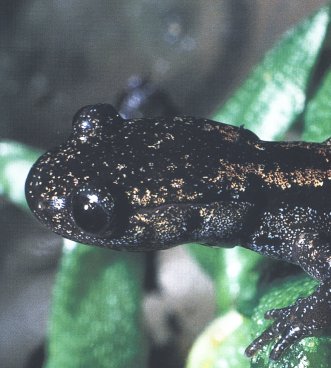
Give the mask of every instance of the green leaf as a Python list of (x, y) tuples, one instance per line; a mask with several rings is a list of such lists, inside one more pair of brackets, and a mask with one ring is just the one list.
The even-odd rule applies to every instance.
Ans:
[(57, 278), (54, 290), (51, 318), (49, 328), (49, 336), (47, 368), (56, 368), (60, 367), (73, 368), (133, 368), (146, 366), (146, 345), (140, 323), (140, 311), (141, 287), (143, 276), (143, 255), (122, 253), (99, 248), (94, 248), (79, 244), (70, 251), (65, 252)]
[(216, 279), (219, 272), (219, 266), (220, 258), (219, 260), (220, 253), (220, 249), (201, 245), (192, 243), (187, 245), (187, 249), (191, 252), (205, 271), (211, 278)]
[(282, 136), (303, 110), (305, 102), (307, 85), (321, 48), (329, 22), (329, 7), (324, 7), (316, 13), (285, 34), (278, 44), (267, 54), (261, 64), (257, 66), (245, 83), (239, 89), (215, 115), (213, 119), (229, 124), (237, 125), (244, 124), (248, 128), (252, 130), (262, 139), (268, 140)]
[[(304, 109), (307, 87), (325, 37), (329, 21), (329, 7), (323, 7), (319, 11), (296, 26), (284, 35), (272, 50), (268, 52), (263, 60), (254, 70), (243, 85), (238, 90), (212, 118), (216, 120), (235, 125), (243, 124), (264, 139), (272, 139), (282, 136)], [(247, 251), (239, 249), (229, 250), (219, 249), (217, 257), (215, 250), (201, 249), (190, 246), (190, 250), (198, 260), (202, 266), (217, 282), (217, 298), (220, 312), (224, 312), (236, 304), (242, 313), (246, 304), (247, 309), (245, 314), (249, 315), (254, 304), (250, 298), (254, 297), (258, 278), (255, 270), (262, 258), (258, 255), (250, 253), (246, 264), (245, 259)], [(234, 278), (227, 270), (237, 269), (237, 265), (240, 265)]]
[(256, 304), (255, 297), (257, 294), (257, 286), (260, 275), (260, 269), (259, 264), (266, 261), (265, 257), (246, 249), (239, 247), (234, 247), (236, 248), (223, 250), (218, 254), (221, 258), (219, 264), (219, 269), (216, 281), (216, 292), (218, 311), (223, 313), (230, 309), (235, 308), (241, 313), (247, 316), (251, 315)]
[(331, 102), (330, 104), (331, 96), (331, 70), (329, 70), (326, 76), (316, 94), (313, 99), (309, 101), (306, 112), (305, 117), (305, 124), (303, 136), (304, 140), (321, 142), (327, 139), (331, 136)]
[[(321, 338), (311, 337), (306, 338), (295, 344), (291, 348), (286, 351), (279, 361), (275, 362), (270, 362), (269, 355), (272, 347), (272, 343), (262, 349), (252, 360), (252, 368), (259, 368), (266, 367), (281, 368), (286, 367), (290, 368), (303, 367), (313, 367), (326, 368), (330, 366), (331, 356), (331, 351), (330, 346), (331, 342), (331, 338), (325, 337)], [(299, 296), (304, 297), (310, 295), (314, 290), (316, 286), (316, 281), (306, 277), (298, 277), (283, 281), (274, 287), (266, 294), (262, 297), (259, 305), (256, 309), (252, 319), (251, 329), (254, 339), (258, 336), (272, 323), (264, 318), (264, 313), (268, 310), (275, 308), (280, 308), (292, 304)]]
[(216, 283), (216, 300), (219, 313), (224, 313), (233, 308), (235, 308), (245, 315), (251, 315), (252, 311), (256, 304), (254, 300), (257, 290), (257, 283), (259, 276), (259, 265), (265, 258), (251, 251), (240, 247), (230, 249), (212, 248), (194, 244), (189, 244), (188, 249), (198, 261), (200, 265), (205, 271)]
[(24, 189), (26, 177), (31, 167), (40, 155), (40, 152), (15, 141), (4, 140), (0, 142), (0, 195), (9, 200), (13, 203), (25, 209), (28, 207), (25, 198), (25, 193)]
[(249, 342), (249, 331), (250, 325), (248, 320), (237, 312), (232, 310), (225, 315), (213, 321), (198, 338), (193, 345), (188, 357), (186, 368), (214, 368), (218, 367), (223, 368), (250, 368), (250, 361), (244, 356), (244, 351)]

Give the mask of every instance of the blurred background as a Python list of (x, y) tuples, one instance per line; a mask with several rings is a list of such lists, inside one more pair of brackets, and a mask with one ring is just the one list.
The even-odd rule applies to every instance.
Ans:
[[(0, 4), (0, 89), (1, 139), (10, 138), (42, 150), (61, 143), (70, 132), (72, 115), (83, 105), (99, 102), (109, 102), (116, 106), (125, 117), (134, 117), (181, 114), (209, 117), (239, 84), (281, 33), (326, 2), (321, 0), (131, 0), (123, 1), (96, 0), (2, 0)], [(32, 217), (2, 200), (0, 211), (2, 237), (0, 261), (0, 361), (3, 368), (39, 368), (42, 364), (51, 290), (57, 263), (61, 253), (61, 238), (40, 227)], [(155, 256), (153, 271), (155, 281), (146, 286), (145, 310), (147, 331), (155, 347), (151, 350), (150, 367), (179, 367), (194, 337), (213, 316), (214, 304), (212, 284), (181, 247)], [(211, 308), (200, 308), (198, 303), (207, 299)], [(194, 296), (191, 292), (193, 284), (195, 289)]]

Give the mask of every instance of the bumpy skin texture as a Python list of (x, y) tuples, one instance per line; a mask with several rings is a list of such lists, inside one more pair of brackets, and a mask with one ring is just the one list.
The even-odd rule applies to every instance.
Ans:
[(193, 117), (123, 120), (111, 105), (99, 104), (84, 107), (74, 116), (72, 133), (65, 144), (43, 154), (31, 169), (26, 182), (26, 195), (29, 206), (38, 219), (56, 233), (78, 242), (121, 250), (149, 250), (162, 249), (189, 242), (195, 242), (215, 246), (233, 246), (237, 244), (263, 254), (299, 265), (309, 274), (320, 281), (320, 285), (312, 295), (282, 309), (267, 312), (266, 317), (276, 321), (246, 349), (246, 355), (252, 356), (264, 345), (277, 339), (270, 358), (278, 359), (286, 348), (303, 337), (317, 334), (331, 326), (331, 147), (328, 141), (320, 144), (300, 142), (264, 142), (248, 130)]

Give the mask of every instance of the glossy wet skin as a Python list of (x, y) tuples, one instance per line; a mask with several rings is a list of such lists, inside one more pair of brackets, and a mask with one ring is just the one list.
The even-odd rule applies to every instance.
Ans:
[[(244, 130), (239, 134), (237, 129), (226, 125), (208, 124), (203, 120), (198, 121), (193, 118), (124, 121), (107, 105), (101, 105), (95, 108), (85, 107), (74, 117), (73, 132), (67, 143), (41, 157), (27, 179), (27, 196), (29, 205), (38, 218), (54, 231), (68, 238), (89, 244), (104, 246), (111, 248), (137, 250), (148, 248), (164, 248), (194, 240), (217, 244), (227, 238), (237, 241), (237, 233), (243, 225), (237, 221), (243, 212), (247, 212), (251, 206), (244, 202), (229, 201), (231, 194), (224, 185), (219, 185), (219, 157), (234, 156), (232, 140), (240, 139), (240, 134), (246, 134)], [(229, 207), (231, 222), (220, 224), (215, 214), (222, 204), (221, 218), (225, 207)], [(91, 202), (96, 202), (94, 210), (84, 211), (84, 199), (90, 195)], [(237, 158), (243, 154), (242, 144), (237, 144)], [(210, 147), (214, 142), (218, 155)], [(210, 180), (212, 172), (214, 180)]]
[[(99, 104), (82, 108), (74, 117), (72, 133), (67, 142), (42, 156), (31, 169), (26, 184), (26, 195), (29, 206), (38, 219), (55, 232), (67, 238), (84, 243), (116, 249), (140, 250), (165, 248), (193, 241), (216, 246), (232, 246), (238, 244), (263, 254), (298, 264), (309, 274), (321, 281), (321, 285), (310, 299), (306, 298), (282, 312), (272, 312), (269, 317), (275, 317), (274, 327), (248, 348), (246, 353), (251, 356), (271, 339), (279, 338), (271, 355), (275, 359), (296, 340), (327, 327), (331, 324), (331, 293), (330, 288), (331, 270), (331, 198), (331, 150), (329, 145), (298, 142), (264, 142), (248, 130), (193, 117), (123, 120), (111, 106)], [(306, 308), (313, 303), (319, 304), (312, 309)]]

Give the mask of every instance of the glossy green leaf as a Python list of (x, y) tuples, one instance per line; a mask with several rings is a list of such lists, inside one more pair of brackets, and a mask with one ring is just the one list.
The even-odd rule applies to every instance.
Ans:
[(214, 248), (206, 246), (203, 246), (199, 244), (192, 244), (187, 245), (188, 249), (194, 256), (205, 271), (211, 278), (216, 279), (219, 272), (220, 252), (220, 248)]
[[(252, 359), (252, 368), (262, 368), (267, 367), (280, 368), (313, 367), (326, 368), (330, 367), (331, 357), (331, 351), (330, 346), (331, 342), (331, 338), (325, 337), (321, 338), (310, 337), (312, 338), (306, 338), (295, 344), (285, 352), (283, 356), (276, 362), (270, 362), (269, 355), (273, 345), (272, 343), (267, 346)], [(304, 297), (310, 295), (316, 287), (316, 281), (306, 277), (299, 277), (283, 281), (272, 289), (267, 294), (262, 297), (258, 307), (257, 307), (253, 316), (251, 325), (252, 339), (261, 334), (268, 326), (271, 322), (264, 319), (264, 313), (268, 310), (275, 308), (280, 308), (292, 304), (299, 296)]]
[(220, 258), (219, 263), (219, 268), (216, 283), (216, 291), (218, 310), (220, 312), (225, 312), (230, 309), (235, 308), (240, 312), (247, 316), (251, 315), (256, 304), (255, 297), (257, 293), (257, 285), (260, 275), (260, 269), (259, 264), (266, 261), (265, 257), (246, 249), (239, 247), (234, 247), (236, 248), (223, 250), (219, 254)]
[(311, 17), (307, 19), (285, 34), (279, 43), (267, 54), (262, 63), (258, 65), (243, 85), (238, 90), (213, 117), (216, 120), (235, 125), (243, 124), (254, 132), (262, 139), (268, 140), (282, 136), (303, 110), (305, 102), (305, 94), (308, 82), (322, 46), (329, 20), (329, 7), (324, 7)]
[[(303, 111), (306, 97), (305, 93), (328, 27), (329, 19), (329, 7), (324, 7), (286, 33), (273, 49), (269, 51), (263, 60), (254, 70), (243, 85), (237, 91), (213, 117), (213, 119), (236, 125), (243, 124), (264, 139), (273, 139), (282, 135), (291, 125)], [(254, 303), (249, 303), (256, 289), (257, 275), (254, 271), (261, 260), (260, 255), (249, 253), (247, 262), (245, 258), (248, 252), (243, 249), (226, 250), (220, 249), (217, 258), (214, 250), (209, 250), (203, 247), (189, 247), (190, 250), (217, 282), (217, 287), (219, 311), (223, 312), (237, 304), (241, 310), (246, 305), (248, 315)], [(234, 278), (228, 270), (239, 269)], [(237, 287), (231, 287), (233, 283)], [(252, 281), (251, 285), (247, 280)]]
[[(306, 99), (306, 91), (325, 36), (329, 20), (328, 7), (322, 9), (287, 33), (283, 38), (266, 56), (243, 85), (213, 117), (213, 119), (236, 125), (244, 124), (262, 138), (267, 140), (281, 137), (304, 110)], [(246, 315), (250, 314), (253, 307), (257, 300), (257, 283), (259, 276), (258, 267), (262, 257), (239, 248), (228, 250), (219, 249), (218, 261), (213, 250), (209, 254), (207, 249), (190, 248), (203, 266), (208, 267), (208, 271), (216, 281), (218, 303), (220, 312), (224, 312), (232, 308), (237, 308)], [(308, 359), (314, 367), (321, 363), (321, 368), (328, 357), (328, 345), (325, 339), (305, 339), (305, 340), (286, 362), (286, 367), (296, 367), (302, 365), (296, 365), (298, 351), (306, 357), (299, 363), (304, 365), (304, 359)], [(320, 123), (316, 121), (316, 108), (322, 116), (324, 110), (325, 123), (331, 115), (327, 110), (328, 81), (328, 77), (323, 85), (324, 89), (318, 93), (312, 105), (308, 105), (308, 113), (306, 119), (306, 125), (311, 124), (310, 129)], [(273, 366), (266, 355), (260, 354), (252, 363), (254, 367), (269, 367)], [(291, 296), (294, 300), (299, 296), (297, 289), (287, 292), (287, 284), (280, 289), (284, 295)], [(278, 305), (273, 303), (277, 296), (270, 298), (270, 306), (263, 300), (261, 304), (261, 310), (265, 311)], [(262, 312), (259, 320), (255, 319), (252, 326), (257, 327), (262, 333), (262, 318), (265, 327), (265, 323)], [(205, 366), (213, 368), (219, 366), (214, 359), (213, 363)], [(327, 131), (327, 122), (322, 130), (326, 131), (325, 138), (331, 135)], [(321, 109), (322, 94), (326, 106)], [(314, 351), (321, 351), (320, 359), (317, 353), (310, 353)], [(322, 139), (320, 133), (316, 140)], [(284, 296), (281, 300), (287, 304)], [(208, 257), (213, 258), (208, 263)]]
[(225, 315), (213, 321), (197, 339), (192, 348), (188, 357), (186, 368), (246, 368), (250, 368), (250, 361), (244, 355), (244, 351), (249, 342), (249, 331), (250, 325), (248, 320), (237, 312), (232, 310)]
[(240, 247), (236, 247), (231, 249), (214, 248), (210, 248), (195, 244), (191, 244), (187, 247), (208, 275), (213, 279), (216, 284), (216, 300), (219, 313), (227, 312), (229, 309), (236, 308), (245, 315), (250, 315), (255, 304), (254, 298), (257, 288), (257, 281), (259, 277), (259, 269), (258, 265), (265, 259), (256, 253)]
[(114, 252), (107, 249), (94, 248), (79, 244), (69, 251), (65, 252), (55, 284), (51, 317), (49, 328), (49, 336), (47, 368), (56, 368), (60, 367), (73, 368), (133, 368), (146, 366), (146, 349), (144, 337), (141, 326), (140, 310), (141, 290), (144, 266), (143, 255)]
[(25, 193), (24, 189), (26, 177), (32, 165), (40, 155), (40, 152), (15, 141), (6, 141), (0, 141), (0, 195), (15, 204), (27, 210), (27, 204), (25, 198)]
[(321, 142), (331, 137), (331, 70), (329, 70), (326, 76), (316, 94), (313, 99), (310, 100), (307, 106), (305, 117), (305, 124), (303, 136), (303, 140)]

